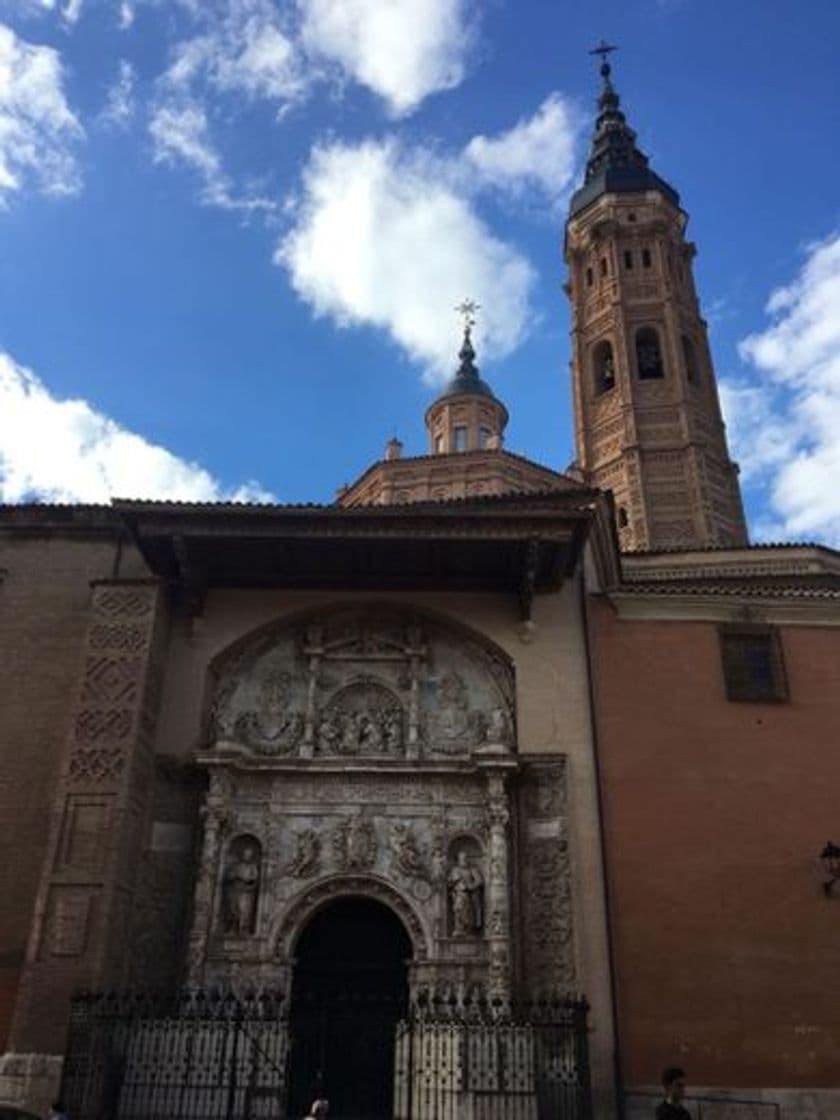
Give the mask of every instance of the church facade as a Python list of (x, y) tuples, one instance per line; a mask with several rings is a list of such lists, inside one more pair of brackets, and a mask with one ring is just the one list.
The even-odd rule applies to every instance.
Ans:
[[(359, 986), (393, 984), (396, 997), (490, 1004), (582, 993), (589, 1003), (589, 1075), (595, 1116), (646, 1111), (660, 1066), (681, 1063), (716, 1107), (744, 1114), (781, 1106), (785, 1116), (840, 1117), (837, 1055), (840, 903), (814, 870), (835, 822), (840, 720), (840, 555), (824, 547), (750, 547), (691, 269), (693, 251), (676, 191), (650, 169), (622, 112), (607, 63), (586, 180), (572, 201), (566, 236), (578, 460), (566, 475), (504, 449), (507, 411), (478, 372), (468, 319), (455, 377), (427, 410), (428, 455), (406, 458), (397, 442), (329, 507), (116, 501), (109, 507), (17, 506), (0, 509), (3, 675), (0, 807), (15, 854), (0, 865), (0, 1100), (40, 1110), (58, 1090), (72, 993), (83, 988), (281, 990), (300, 1003), (337, 975)], [(348, 1033), (328, 1045), (365, 1066)]]

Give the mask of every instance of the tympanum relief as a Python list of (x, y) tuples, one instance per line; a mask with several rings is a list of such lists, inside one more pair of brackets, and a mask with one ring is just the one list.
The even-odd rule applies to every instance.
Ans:
[(436, 623), (393, 612), (342, 611), (304, 625), (288, 626), (267, 633), (225, 667), (217, 680), (209, 728), (210, 748), (238, 749), (265, 758), (357, 757), (386, 759), (463, 756), (487, 744), (513, 749), (513, 682), (509, 664), (477, 642)]

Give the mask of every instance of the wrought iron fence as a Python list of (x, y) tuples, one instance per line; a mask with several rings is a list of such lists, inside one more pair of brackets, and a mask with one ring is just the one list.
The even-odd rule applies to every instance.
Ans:
[[(302, 1080), (318, 1069), (319, 1091), (331, 1098), (331, 1120), (580, 1120), (591, 1120), (586, 1009), (584, 1000), (554, 1000), (518, 1006), (459, 1000), (418, 1000), (388, 1023), (389, 1010), (366, 993), (357, 1005), (351, 994), (323, 1008), (291, 1011), (281, 993), (226, 994), (194, 990), (169, 996), (146, 993), (82, 993), (73, 1000), (61, 1096), (72, 1120), (281, 1120), (302, 1115)], [(344, 1056), (331, 1090), (329, 1065), (323, 1070), (324, 1048)], [(323, 1036), (314, 1028), (324, 1023)]]

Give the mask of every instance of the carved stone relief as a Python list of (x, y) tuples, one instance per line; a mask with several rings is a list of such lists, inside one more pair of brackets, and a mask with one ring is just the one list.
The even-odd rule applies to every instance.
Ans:
[(514, 747), (513, 678), (509, 662), (477, 641), (432, 620), (422, 620), (400, 611), (346, 610), (319, 615), (307, 624), (282, 626), (262, 636), (224, 665), (215, 683), (209, 722), (209, 745), (269, 758), (378, 757), (384, 759), (465, 756), (485, 743)]
[(372, 822), (361, 817), (347, 817), (337, 826), (332, 835), (333, 848), (339, 869), (343, 871), (369, 869), (375, 863), (378, 847), (378, 839), (375, 828)]
[(539, 996), (548, 991), (573, 991), (575, 987), (571, 878), (566, 811), (566, 772), (564, 759), (549, 763), (532, 763), (528, 765), (520, 791), (522, 809), (520, 836), (522, 931), (524, 976), (526, 988), (532, 996)]

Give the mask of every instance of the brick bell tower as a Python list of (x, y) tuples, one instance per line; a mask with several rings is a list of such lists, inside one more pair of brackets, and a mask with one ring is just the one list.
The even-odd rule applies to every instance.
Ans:
[(601, 56), (598, 114), (583, 186), (572, 197), (564, 242), (572, 310), (573, 375), (577, 457), (587, 482), (614, 494), (619, 542), (623, 551), (743, 545), (747, 535), (736, 466), (729, 457), (705, 322), (701, 315), (691, 269), (696, 247), (685, 238), (687, 219), (675, 190), (651, 170), (620, 108), (620, 99), (612, 84), (608, 55), (614, 48), (603, 44), (593, 52)]

